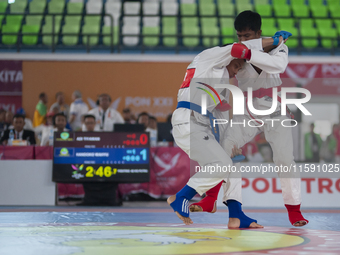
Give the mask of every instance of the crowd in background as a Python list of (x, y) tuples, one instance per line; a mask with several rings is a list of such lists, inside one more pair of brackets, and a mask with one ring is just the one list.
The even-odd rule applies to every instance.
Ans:
[[(150, 142), (151, 146), (157, 146), (158, 139), (158, 130), (157, 119), (146, 112), (139, 113), (137, 117), (133, 114), (129, 108), (124, 108), (121, 114), (111, 106), (111, 96), (105, 93), (99, 95), (96, 104), (98, 106), (90, 110), (87, 104), (83, 101), (81, 92), (77, 90), (72, 93), (72, 102), (70, 106), (65, 102), (65, 96), (63, 92), (56, 93), (55, 97), (55, 101), (48, 109), (48, 98), (45, 93), (41, 93), (33, 115), (33, 121), (26, 117), (26, 112), (21, 108), (15, 113), (0, 108), (0, 144), (9, 145), (15, 140), (23, 141), (17, 145), (32, 145), (36, 144), (42, 146), (53, 145), (54, 131), (85, 131), (89, 132), (104, 131), (114, 131), (114, 124), (138, 124), (143, 125), (145, 131), (150, 133)], [(323, 141), (318, 133), (314, 132), (314, 123), (310, 124), (310, 131), (304, 135), (304, 154), (305, 162), (335, 162), (340, 163), (340, 124), (335, 124), (330, 135)], [(254, 140), (242, 147), (243, 153), (249, 162), (272, 162), (272, 149), (261, 132)], [(171, 115), (168, 116), (167, 122), (171, 122)]]
[(42, 146), (53, 145), (54, 132), (73, 131), (85, 131), (89, 132), (104, 131), (114, 131), (114, 124), (138, 124), (143, 125), (145, 131), (150, 133), (151, 146), (157, 146), (157, 119), (146, 112), (142, 112), (136, 117), (129, 108), (124, 108), (121, 114), (111, 106), (111, 96), (105, 93), (99, 95), (96, 103), (96, 107), (90, 110), (87, 104), (83, 101), (81, 92), (77, 90), (72, 93), (72, 102), (70, 106), (65, 102), (65, 96), (63, 92), (56, 93), (55, 101), (48, 109), (48, 98), (46, 93), (40, 93), (38, 102), (34, 112), (32, 121), (26, 117), (25, 109), (19, 108), (15, 114), (0, 108), (0, 144), (7, 145), (19, 140), (25, 143), (17, 145), (32, 145), (36, 144)]

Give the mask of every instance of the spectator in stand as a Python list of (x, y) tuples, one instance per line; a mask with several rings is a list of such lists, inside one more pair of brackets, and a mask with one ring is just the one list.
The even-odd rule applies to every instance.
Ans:
[(305, 146), (305, 161), (308, 162), (319, 162), (320, 160), (320, 151), (322, 144), (322, 140), (319, 134), (317, 134), (314, 132), (314, 128), (315, 126), (313, 122), (310, 126), (310, 132), (305, 134), (304, 140)]
[(33, 127), (36, 127), (40, 125), (45, 123), (46, 119), (47, 107), (48, 98), (46, 94), (45, 93), (41, 93), (39, 96), (39, 101), (37, 105), (34, 113), (33, 122)]
[(141, 112), (138, 116), (137, 120), (137, 124), (143, 124), (145, 128), (144, 130), (146, 130), (148, 128), (149, 124), (149, 117), (150, 117), (148, 113), (146, 112)]
[(28, 141), (30, 145), (34, 145), (36, 144), (35, 135), (33, 131), (27, 130), (24, 129), (25, 122), (25, 118), (24, 116), (19, 114), (15, 114), (13, 118), (13, 124), (14, 128), (6, 130), (0, 140), (0, 144), (7, 145), (8, 143), (9, 135), (12, 131), (14, 134), (14, 139)]
[(56, 108), (58, 109), (58, 113), (63, 112), (67, 119), (69, 117), (69, 113), (70, 109), (69, 105), (65, 103), (65, 96), (63, 92), (57, 92), (55, 96), (56, 100), (56, 102), (50, 107), (50, 111), (52, 111), (52, 109)]
[(37, 144), (43, 145), (42, 144), (43, 135), (44, 136), (49, 135), (51, 131), (54, 128), (53, 123), (53, 118), (55, 114), (56, 113), (50, 112), (49, 111), (46, 115), (46, 123), (34, 128), (34, 131), (36, 135), (38, 142), (37, 140)]
[(122, 116), (124, 120), (125, 124), (135, 124), (136, 122), (135, 117), (131, 112), (130, 108), (125, 108), (124, 110), (123, 108), (122, 115)]
[(16, 114), (20, 114), (24, 116), (25, 118), (25, 124), (24, 129), (34, 131), (33, 125), (31, 120), (30, 119), (26, 117), (26, 113), (24, 109), (23, 108), (19, 108), (16, 112)]
[(332, 132), (326, 139), (322, 144), (322, 146), (320, 152), (320, 159), (325, 161), (326, 162), (331, 163), (335, 162), (335, 156), (337, 148), (337, 144), (336, 133), (338, 131), (337, 126), (335, 123), (333, 126)]
[(77, 131), (81, 130), (82, 126), (82, 116), (87, 113), (89, 109), (87, 105), (82, 99), (82, 95), (80, 91), (77, 90), (73, 92), (72, 97), (73, 103), (71, 104), (70, 111), (70, 115), (69, 122), (73, 131)]
[(94, 115), (96, 119), (96, 126), (95, 130), (96, 130), (105, 131), (113, 131), (114, 129), (114, 124), (123, 124), (124, 120), (120, 113), (114, 109), (110, 107), (111, 102), (111, 98), (108, 94), (104, 93), (100, 95), (99, 96), (99, 106), (89, 111), (88, 113)]
[(93, 132), (95, 131), (96, 123), (95, 116), (90, 114), (88, 114), (84, 116), (84, 120), (85, 130), (88, 132)]
[(149, 116), (148, 126), (145, 131), (150, 133), (150, 146), (152, 147), (156, 147), (157, 145), (158, 132), (157, 127), (157, 119), (153, 116)]
[(58, 113), (53, 116), (53, 124), (52, 128), (51, 126), (45, 129), (44, 129), (41, 141), (41, 146), (47, 146), (47, 145), (51, 146), (53, 145), (54, 137), (54, 132), (59, 132), (68, 131), (67, 127), (66, 129), (67, 119), (63, 112), (59, 113)]
[(12, 111), (7, 111), (5, 117), (5, 130), (9, 129), (12, 126), (13, 122), (13, 117), (14, 115)]
[(173, 114), (169, 114), (167, 117), (166, 121), (167, 123), (171, 123), (172, 115)]

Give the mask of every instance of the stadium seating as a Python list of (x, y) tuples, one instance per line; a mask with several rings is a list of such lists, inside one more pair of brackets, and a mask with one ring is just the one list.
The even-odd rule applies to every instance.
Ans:
[[(18, 35), (1, 35), (1, 45), (15, 45), (19, 43), (25, 45), (52, 45), (52, 36), (48, 34), (53, 32), (52, 16), (56, 14), (54, 28), (54, 45), (59, 46), (84, 47), (111, 46), (111, 42), (122, 49), (138, 49), (142, 47), (149, 47), (155, 49), (177, 48), (186, 49), (201, 49), (237, 41), (233, 23), (236, 15), (245, 10), (254, 10), (262, 16), (262, 36), (271, 36), (278, 30), (288, 30), (294, 35), (286, 43), (290, 49), (323, 49), (328, 50), (337, 47), (340, 33), (340, 0), (334, 0), (172, 0), (149, 0), (135, 1), (113, 0), (17, 0), (9, 4), (7, 0), (0, 0), (0, 25), (1, 33), (18, 33)], [(24, 35), (28, 33), (37, 35)]]

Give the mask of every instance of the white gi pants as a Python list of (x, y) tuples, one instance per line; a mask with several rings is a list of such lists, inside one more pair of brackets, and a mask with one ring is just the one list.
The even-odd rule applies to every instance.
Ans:
[[(245, 128), (242, 124), (233, 125), (233, 127), (228, 126), (223, 137), (224, 139), (220, 142), (229, 156), (231, 155), (233, 146), (235, 145), (239, 148), (252, 140), (259, 132), (263, 131), (266, 139), (269, 143), (273, 151), (273, 160), (276, 165), (281, 165), (286, 166), (295, 165), (293, 154), (293, 144), (292, 131), (290, 127), (284, 127), (281, 125), (281, 121), (288, 118), (285, 116), (278, 117), (279, 121), (267, 122), (261, 127), (257, 128), (248, 126), (248, 121), (252, 119), (247, 115), (239, 116), (237, 115), (233, 117), (233, 122), (243, 122), (245, 119)], [(280, 180), (283, 198), (285, 204), (296, 205), (301, 203), (301, 180), (298, 173), (279, 173)], [(241, 178), (229, 178), (223, 185), (225, 194), (223, 200), (233, 199), (242, 203), (242, 182)], [(288, 122), (284, 122), (285, 126), (290, 125)], [(253, 121), (250, 125), (255, 125)]]
[[(211, 167), (226, 166), (233, 165), (231, 158), (226, 153), (222, 147), (216, 140), (212, 132), (210, 127), (199, 124), (194, 117), (190, 117), (190, 123), (174, 125), (173, 128), (173, 136), (177, 145), (187, 153), (190, 159), (198, 162), (200, 166), (204, 168)], [(197, 172), (188, 181), (187, 185), (194, 189), (201, 195), (218, 184), (223, 180), (228, 178), (228, 172), (223, 172), (222, 171), (213, 173), (205, 172)]]

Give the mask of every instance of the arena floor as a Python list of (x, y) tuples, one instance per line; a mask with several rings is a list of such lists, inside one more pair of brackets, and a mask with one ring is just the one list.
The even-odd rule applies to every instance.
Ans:
[(156, 254), (272, 254), (294, 254), (298, 255), (313, 254), (331, 255), (340, 254), (340, 210), (328, 209), (321, 210), (311, 209), (303, 210), (305, 216), (310, 222), (306, 227), (296, 228), (290, 226), (285, 209), (250, 209), (244, 210), (249, 216), (258, 220), (266, 228), (249, 230), (227, 230), (228, 211), (224, 208), (220, 208), (216, 214), (200, 213), (191, 213), (194, 224), (188, 227), (181, 223), (165, 202), (130, 202), (121, 207), (89, 207), (67, 206), (45, 207), (0, 207), (0, 255), (40, 255), (93, 254), (98, 255), (143, 254), (147, 255)]

